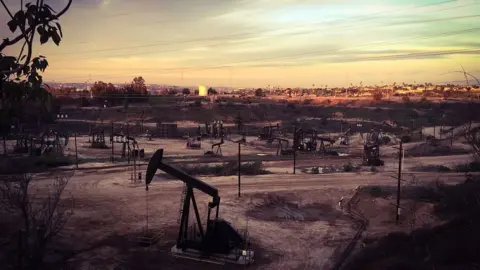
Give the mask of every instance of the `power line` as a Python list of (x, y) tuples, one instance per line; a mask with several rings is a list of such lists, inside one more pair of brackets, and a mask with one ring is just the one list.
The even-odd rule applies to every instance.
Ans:
[[(313, 52), (296, 54), (284, 56), (265, 58), (250, 60), (239, 61), (222, 65), (218, 65), (198, 67), (186, 67), (163, 69), (146, 69), (138, 70), (134, 72), (124, 73), (120, 73), (117, 75), (127, 75), (138, 74), (138, 72), (145, 72), (154, 71), (152, 72), (165, 71), (190, 70), (195, 69), (206, 69), (228, 67), (224, 65), (229, 65), (243, 63), (274, 60), (293, 58), (303, 57), (310, 56), (314, 56), (331, 55), (331, 53), (343, 51), (356, 48), (363, 48), (374, 47), (380, 45), (399, 43), (403, 41), (415, 39), (424, 39), (435, 38), (460, 34), (468, 32), (472, 32), (479, 31), (480, 27), (478, 28), (473, 28), (456, 31), (442, 33), (425, 37), (426, 36), (416, 36), (399, 40), (394, 40), (389, 42), (385, 41), (375, 44), (366, 44), (343, 49), (325, 50)], [(81, 77), (76, 76), (74, 77), (66, 78), (69, 79), (84, 78), (83, 76)], [(104, 75), (109, 77), (109, 74), (102, 74), (98, 76)]]
[[(391, 11), (387, 12), (384, 11), (370, 14), (344, 18), (340, 19), (330, 20), (313, 23), (299, 25), (290, 27), (290, 29), (295, 28), (300, 28), (310, 26), (321, 25), (328, 24), (328, 27), (323, 28), (331, 28), (331, 23), (342, 23), (350, 21), (354, 21), (365, 19), (368, 21), (380, 19), (385, 19), (381, 17), (379, 18), (370, 18), (373, 16), (387, 13), (407, 10), (421, 8), (425, 7), (432, 6), (442, 5), (447, 3), (456, 2), (456, 0), (450, 0), (441, 2), (422, 5), (415, 6), (407, 8), (403, 8), (395, 9)], [(96, 50), (91, 51), (104, 51), (123, 49), (138, 48), (155, 46), (161, 44), (177, 44), (195, 42), (206, 40), (225, 39), (229, 39), (233, 37), (252, 35), (257, 34), (268, 33), (281, 30), (285, 30), (285, 28), (278, 28), (269, 30), (252, 32), (242, 33), (232, 35), (222, 36), (216, 36), (212, 37), (189, 40), (180, 41), (176, 42), (166, 41), (160, 41), (147, 45), (131, 46), (120, 48), (111, 48)], [(457, 8), (469, 6), (476, 5), (480, 4), (480, 3), (474, 3), (461, 6), (451, 7), (437, 11), (449, 10)], [(79, 51), (81, 53), (90, 51)], [(78, 54), (79, 52), (70, 52)], [(59, 54), (67, 54), (68, 52), (64, 53)], [(87, 42), (80, 42), (83, 43), (89, 43)], [(388, 19), (392, 19), (390, 16)], [(51, 55), (57, 55), (56, 53)]]

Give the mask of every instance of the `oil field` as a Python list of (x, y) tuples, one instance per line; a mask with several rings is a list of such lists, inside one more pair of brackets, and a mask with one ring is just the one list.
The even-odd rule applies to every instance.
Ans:
[[(159, 269), (178, 269), (182, 267), (200, 269), (248, 267), (254, 269), (338, 269), (349, 266), (347, 261), (371, 242), (393, 232), (407, 233), (446, 223), (437, 213), (437, 200), (422, 197), (434, 196), (444, 186), (464, 185), (467, 172), (474, 170), (472, 136), (478, 129), (476, 123), (458, 124), (459, 119), (455, 117), (436, 119), (431, 124), (420, 116), (435, 111), (439, 104), (410, 104), (411, 108), (396, 109), (397, 103), (370, 106), (278, 104), (260, 100), (256, 106), (272, 106), (270, 112), (279, 112), (265, 121), (252, 121), (247, 115), (253, 110), (251, 104), (237, 105), (237, 117), (230, 122), (218, 105), (188, 109), (179, 121), (160, 122), (164, 112), (154, 114), (156, 107), (133, 104), (128, 110), (121, 107), (95, 108), (62, 108), (54, 124), (35, 129), (17, 122), (9, 135), (4, 137), (3, 171), (13, 176), (21, 172), (30, 172), (30, 187), (40, 193), (62, 186), (62, 198), (57, 210), (63, 214), (53, 216), (66, 222), (56, 237), (48, 259), (51, 264), (64, 260), (75, 269)], [(409, 119), (386, 119), (389, 114), (415, 110), (418, 117)], [(307, 117), (285, 122), (302, 109), (323, 117)], [(469, 104), (460, 101), (449, 105), (449, 112), (472, 108)], [(206, 115), (203, 121), (183, 120), (189, 117), (189, 110), (196, 110), (191, 116), (198, 118), (198, 110)], [(124, 111), (125, 121), (118, 120), (118, 110)], [(378, 108), (394, 111), (387, 114), (378, 112)], [(348, 114), (373, 116), (348, 118)], [(220, 110), (215, 120), (207, 117)], [(51, 185), (54, 178), (63, 179)], [(472, 171), (467, 177), (477, 177)], [(101, 114), (87, 111), (102, 110)]]
[(1, 0), (0, 83), (0, 270), (129, 269), (227, 269), (416, 270), (479, 269), (480, 211), (480, 96), (478, 31), (479, 1), (463, 0), (409, 3), (405, 1), (258, 1), (99, 0), (25, 1)]

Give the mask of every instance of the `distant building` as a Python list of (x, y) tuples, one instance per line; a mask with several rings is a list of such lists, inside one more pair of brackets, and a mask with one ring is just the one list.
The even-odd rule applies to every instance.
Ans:
[(207, 88), (206, 86), (202, 85), (200, 85), (198, 89), (199, 90), (198, 94), (199, 92), (199, 96), (207, 96), (208, 93)]

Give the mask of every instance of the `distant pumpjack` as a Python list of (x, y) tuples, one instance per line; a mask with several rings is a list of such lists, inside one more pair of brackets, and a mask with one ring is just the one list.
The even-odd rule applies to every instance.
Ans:
[(351, 128), (349, 128), (341, 135), (340, 140), (340, 144), (343, 145), (349, 145), (350, 138), (351, 132)]
[[(224, 139), (225, 138), (221, 137), (221, 141), (218, 143), (212, 144), (211, 149), (211, 151), (208, 151), (203, 154), (205, 155), (220, 156), (224, 155), (222, 153), (221, 145), (225, 144), (224, 143)], [(216, 151), (215, 149), (216, 147)]]
[(105, 141), (105, 137), (104, 130), (100, 130), (102, 131), (92, 131), (91, 134), (91, 148), (95, 148), (102, 149), (108, 148)]
[(275, 137), (275, 138), (272, 139), (278, 141), (277, 151), (276, 154), (277, 156), (282, 155), (293, 155), (294, 153), (294, 149), (290, 148), (289, 147), (289, 140), (287, 139)]
[(319, 137), (318, 136), (318, 140), (320, 140), (320, 143), (319, 152), (324, 155), (337, 155), (339, 154), (335, 151), (327, 150), (326, 145), (325, 147), (325, 142), (331, 145), (335, 143), (335, 140), (329, 138)]
[[(217, 189), (204, 182), (181, 171), (170, 165), (163, 162), (163, 149), (159, 149), (153, 155), (148, 165), (146, 175), (146, 188), (147, 190), (158, 168), (159, 169), (172, 176), (184, 182), (185, 186), (182, 196), (183, 205), (180, 210), (180, 227), (175, 246), (171, 250), (174, 256), (196, 259), (207, 259), (211, 261), (219, 260), (239, 264), (249, 264), (253, 263), (254, 252), (249, 249), (248, 241), (228, 222), (218, 217), (219, 213), (220, 197)], [(194, 194), (194, 189), (199, 190), (213, 198), (208, 204), (208, 211), (207, 215), (206, 228), (203, 227)], [(195, 222), (189, 231), (190, 206), (192, 203), (196, 224)], [(211, 211), (216, 208), (215, 218), (211, 219)]]
[(110, 135), (110, 142), (113, 143), (118, 143), (122, 144), (122, 152), (121, 156), (123, 157), (127, 157), (131, 158), (138, 157), (142, 158), (146, 155), (144, 149), (140, 149), (138, 143), (135, 139), (135, 138), (130, 136), (126, 136), (120, 133), (113, 133), (111, 134)]
[(298, 129), (296, 133), (294, 135), (294, 145), (293, 145), (296, 149), (297, 151), (306, 152), (315, 152), (317, 148), (317, 131), (314, 129)]
[(194, 138), (190, 137), (187, 136), (187, 140), (186, 147), (190, 149), (200, 149), (201, 147), (201, 136), (193, 137)]
[(271, 142), (274, 138), (280, 131), (280, 126), (278, 123), (275, 125), (264, 126), (263, 129), (258, 136), (260, 140), (266, 140)]

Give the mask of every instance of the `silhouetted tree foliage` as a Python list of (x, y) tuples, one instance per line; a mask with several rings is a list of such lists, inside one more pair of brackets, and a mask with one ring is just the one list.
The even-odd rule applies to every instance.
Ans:
[(261, 97), (265, 96), (264, 91), (260, 88), (259, 88), (255, 90), (255, 96), (260, 97)]
[(27, 82), (14, 82), (8, 81), (3, 83), (1, 91), (0, 110), (1, 123), (0, 124), (0, 130), (5, 131), (10, 130), (11, 120), (14, 119), (18, 119), (20, 123), (50, 123), (54, 120), (54, 115), (58, 112), (59, 106), (54, 97), (42, 87), (38, 85), (32, 85)]
[(210, 95), (217, 95), (218, 93), (215, 89), (210, 87), (209, 89), (208, 87), (207, 94)]
[[(44, 44), (51, 40), (58, 46), (63, 36), (62, 30), (58, 20), (70, 7), (72, 0), (69, 0), (66, 6), (58, 13), (42, 0), (34, 2), (22, 2), (22, 6), (16, 12), (12, 10), (7, 5), (2, 3), (5, 10), (4, 14), (8, 14), (9, 20), (7, 23), (8, 28), (14, 36), (12, 37), (4, 38), (0, 44), (0, 96), (2, 96), (2, 102), (0, 110), (2, 131), (8, 131), (8, 129), (2, 129), (10, 126), (8, 122), (11, 117), (18, 117), (22, 121), (27, 120), (32, 121), (49, 120), (44, 118), (44, 112), (52, 112), (53, 97), (47, 93), (42, 85), (43, 78), (40, 74), (49, 66), (45, 56), (40, 56), (33, 57), (33, 47), (35, 36), (37, 33), (40, 43)], [(19, 52), (14, 54), (19, 56), (10, 56), (5, 54), (6, 49), (17, 44), (21, 44)], [(28, 115), (33, 117), (25, 117)]]
[[(63, 36), (60, 24), (58, 22), (58, 18), (62, 16), (70, 7), (72, 0), (69, 0), (65, 8), (57, 14), (48, 4), (44, 4), (44, 0), (40, 0), (33, 4), (28, 2), (16, 12), (13, 12), (4, 4), (5, 11), (9, 15), (10, 19), (7, 23), (9, 30), (14, 34), (20, 32), (13, 38), (5, 38), (0, 45), (0, 79), (4, 80), (8, 80), (13, 76), (20, 81), (22, 77), (32, 84), (38, 84), (42, 83), (42, 77), (39, 73), (44, 71), (48, 67), (48, 62), (44, 56), (39, 56), (32, 58), (34, 37), (37, 32), (41, 44), (47, 43), (50, 39), (58, 46)], [(14, 45), (22, 41), (23, 43), (18, 58), (14, 56), (8, 56), (3, 53), (7, 47)]]
[(115, 105), (122, 104), (127, 107), (129, 102), (133, 100), (136, 102), (143, 102), (148, 100), (149, 95), (145, 84), (145, 80), (141, 77), (135, 77), (131, 83), (119, 88), (115, 87), (112, 83), (106, 83), (102, 81), (95, 82), (90, 90), (94, 98), (96, 98), (98, 102), (102, 102), (106, 100), (110, 105)]
[(190, 89), (186, 88), (185, 87), (182, 91), (183, 95), (190, 95)]
[(372, 95), (372, 96), (375, 101), (379, 101), (383, 99), (384, 95), (382, 92), (383, 91), (377, 90), (375, 90)]

